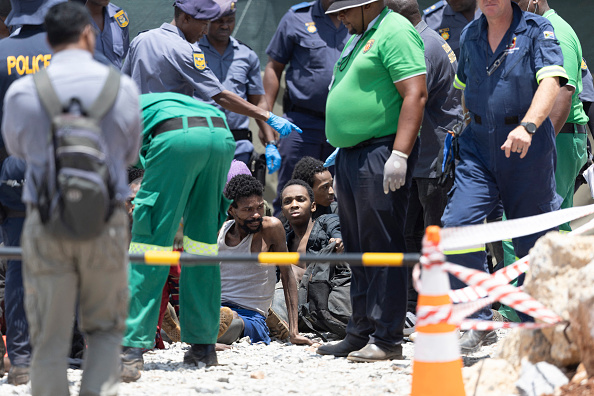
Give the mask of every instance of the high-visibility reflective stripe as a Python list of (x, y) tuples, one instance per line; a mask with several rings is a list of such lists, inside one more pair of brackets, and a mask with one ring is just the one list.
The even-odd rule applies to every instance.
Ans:
[(362, 253), (362, 263), (366, 266), (401, 266), (403, 261), (403, 257), (404, 257), (402, 253)]
[(173, 250), (173, 246), (161, 246), (141, 243), (135, 242), (131, 242), (130, 245), (129, 249), (129, 253), (135, 254), (142, 254), (149, 251), (171, 251)]
[(444, 251), (443, 252), (444, 255), (455, 255), (471, 253), (484, 251), (486, 250), (485, 245), (483, 245), (479, 246), (471, 247), (467, 249)]
[(453, 361), (460, 359), (459, 336), (459, 331), (451, 331), (451, 332), (439, 334), (430, 334), (418, 332), (415, 341), (415, 353), (414, 358), (415, 362), (446, 362)]
[(300, 256), (300, 254), (295, 252), (265, 252), (258, 254), (258, 260), (260, 264), (279, 265), (283, 265), (298, 264)]
[(418, 305), (423, 306), (429, 306), (448, 305), (452, 303), (449, 295), (429, 295), (420, 294), (418, 297)]
[(455, 80), (453, 84), (456, 89), (464, 90), (466, 86), (466, 84), (461, 81), (456, 74), (455, 79)]
[(207, 256), (218, 256), (218, 248), (217, 244), (210, 244), (193, 240), (186, 236), (183, 236), (183, 246), (184, 252), (192, 254)]
[(554, 65), (552, 66), (547, 66), (540, 69), (536, 74), (537, 83), (541, 84), (540, 83), (544, 78), (553, 77), (560, 77), (568, 79), (568, 75), (563, 67), (558, 65)]
[(165, 265), (178, 264), (179, 262), (181, 253), (177, 251), (147, 251), (144, 255), (145, 263), (148, 264), (154, 264), (152, 265), (161, 264)]

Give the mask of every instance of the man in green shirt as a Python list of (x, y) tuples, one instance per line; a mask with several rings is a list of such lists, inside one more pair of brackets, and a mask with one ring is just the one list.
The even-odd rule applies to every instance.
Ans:
[[(425, 73), (424, 47), (422, 40), (410, 22), (400, 15), (390, 12), (382, 0), (336, 0), (328, 9), (327, 13), (335, 13), (352, 35), (335, 67), (326, 108), (326, 135), (331, 145), (341, 148), (336, 158), (336, 184), (340, 220), (345, 248), (349, 252), (405, 252), (404, 225), (413, 168), (418, 155), (418, 147), (414, 144), (420, 128), (427, 95)], [(403, 329), (407, 302), (407, 269), (392, 267), (352, 267), (351, 299), (353, 312), (348, 324), (346, 338), (338, 344), (321, 346), (317, 352), (324, 355), (347, 356), (349, 360), (367, 362), (402, 358)]]
[[(587, 160), (587, 142), (586, 125), (589, 119), (583, 109), (579, 96), (582, 90), (582, 72), (581, 68), (582, 56), (582, 48), (579, 40), (572, 27), (549, 6), (547, 0), (519, 0), (518, 4), (521, 8), (547, 18), (553, 26), (563, 52), (564, 66), (569, 78), (567, 84), (561, 88), (553, 108), (550, 114), (550, 118), (555, 128), (557, 153), (557, 166), (555, 176), (557, 186), (556, 191), (564, 199), (561, 209), (573, 207), (574, 184), (580, 170)], [(559, 228), (563, 231), (571, 231), (568, 223)]]

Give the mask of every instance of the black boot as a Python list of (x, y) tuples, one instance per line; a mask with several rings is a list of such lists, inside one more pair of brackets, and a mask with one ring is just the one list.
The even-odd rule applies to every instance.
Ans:
[(185, 353), (184, 358), (184, 363), (199, 366), (200, 362), (206, 365), (207, 366), (214, 366), (218, 365), (218, 362), (214, 344), (191, 344), (191, 348)]
[(473, 353), (477, 351), (480, 347), (492, 344), (497, 342), (497, 333), (494, 331), (490, 331), (468, 330), (460, 338), (460, 348), (462, 353)]
[(135, 382), (140, 378), (144, 363), (143, 358), (142, 349), (133, 347), (123, 347), (122, 352), (122, 361), (121, 380), (124, 382)]
[(354, 343), (349, 341), (347, 337), (341, 341), (335, 344), (330, 345), (330, 344), (323, 345), (319, 347), (316, 352), (321, 355), (333, 355), (337, 357), (345, 357), (349, 355), (349, 353), (360, 350), (361, 348), (365, 347), (366, 343)]

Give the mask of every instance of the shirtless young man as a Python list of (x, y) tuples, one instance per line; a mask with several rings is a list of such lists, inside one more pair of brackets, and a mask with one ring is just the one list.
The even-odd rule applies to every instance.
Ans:
[[(247, 175), (238, 175), (230, 180), (224, 192), (226, 197), (232, 201), (227, 213), (234, 219), (225, 222), (219, 234), (218, 241), (219, 255), (232, 254), (270, 252), (287, 252), (284, 227), (277, 218), (264, 216), (263, 186), (254, 177)], [(240, 337), (249, 336), (252, 342), (270, 343), (266, 317), (273, 298), (276, 280), (275, 267), (261, 266), (255, 263), (221, 263), (221, 303), (234, 311), (241, 323), (235, 320), (227, 332), (219, 338), (219, 342), (229, 343)], [(312, 345), (312, 341), (298, 333), (297, 312), (297, 288), (292, 266), (280, 266), (280, 276), (284, 291), (289, 321), (289, 338), (292, 343)], [(237, 323), (244, 328), (237, 332)]]

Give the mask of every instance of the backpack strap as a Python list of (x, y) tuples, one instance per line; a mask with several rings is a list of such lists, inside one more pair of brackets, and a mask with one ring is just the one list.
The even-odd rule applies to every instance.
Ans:
[(113, 67), (110, 67), (106, 81), (100, 93), (95, 101), (87, 111), (88, 116), (98, 121), (100, 121), (105, 115), (114, 105), (119, 91), (120, 83), (120, 72)]
[(51, 120), (63, 111), (61, 102), (57, 95), (49, 77), (47, 70), (44, 68), (33, 74), (34, 83), (42, 105), (48, 114)]

